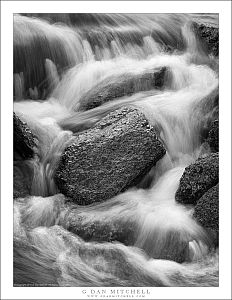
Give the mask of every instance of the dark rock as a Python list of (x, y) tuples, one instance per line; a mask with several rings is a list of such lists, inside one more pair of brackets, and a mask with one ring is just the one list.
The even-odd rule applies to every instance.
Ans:
[(13, 198), (23, 198), (31, 194), (30, 193), (30, 192), (33, 175), (33, 172), (29, 165), (27, 165), (26, 161), (16, 161), (14, 162), (13, 175)]
[(150, 127), (149, 123), (143, 114), (138, 109), (130, 107), (124, 107), (111, 113), (100, 121), (91, 129), (83, 132), (78, 135), (71, 145), (67, 147), (61, 158), (58, 168), (55, 175), (55, 180), (60, 191), (67, 196), (72, 198), (79, 204), (88, 204), (106, 200), (125, 190), (129, 187), (136, 184), (166, 152), (162, 144), (157, 138), (154, 128)]
[(15, 156), (17, 152), (17, 154), (24, 159), (28, 159), (33, 157), (34, 153), (34, 149), (32, 149), (36, 146), (36, 142), (34, 134), (33, 135), (31, 131), (25, 122), (22, 122), (20, 118), (14, 113), (13, 117), (14, 133), (14, 150)]
[(198, 200), (194, 210), (194, 217), (204, 228), (208, 229), (210, 234), (215, 236), (214, 237), (214, 241), (215, 239), (217, 244), (218, 243), (219, 221), (219, 185), (217, 184), (206, 192), (202, 197)]
[(197, 161), (186, 168), (180, 180), (180, 184), (176, 193), (175, 198), (178, 202), (186, 204), (195, 204), (202, 197), (204, 193), (208, 191), (209, 189), (217, 184), (219, 180), (219, 156), (217, 152), (206, 157), (198, 159)]
[(205, 45), (206, 51), (207, 49), (208, 54), (213, 54), (214, 56), (218, 56), (219, 54), (219, 28), (214, 27), (210, 26), (206, 26), (205, 24), (196, 24), (195, 26), (195, 30), (197, 33), (197, 34)]
[(13, 198), (19, 198), (23, 197), (23, 198), (29, 195), (29, 189), (25, 180), (20, 171), (14, 170), (13, 185)]
[(219, 150), (219, 122), (220, 121), (216, 120), (212, 122), (211, 127), (209, 132), (208, 137), (206, 140), (210, 146), (212, 152), (218, 152)]
[(137, 92), (150, 90), (156, 88), (162, 88), (164, 84), (167, 73), (167, 68), (163, 67), (150, 72), (136, 75), (128, 73), (129, 74), (123, 74), (119, 76), (111, 76), (97, 84), (80, 99), (78, 110), (85, 111), (99, 106), (105, 103), (120, 97), (132, 95), (132, 94)]

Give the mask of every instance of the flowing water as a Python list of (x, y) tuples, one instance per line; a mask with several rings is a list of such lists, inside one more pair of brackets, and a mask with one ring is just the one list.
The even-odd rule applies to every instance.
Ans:
[[(213, 247), (211, 239), (201, 226), (192, 219), (193, 208), (175, 203), (175, 193), (185, 167), (210, 151), (202, 141), (202, 131), (215, 112), (215, 94), (218, 88), (217, 58), (207, 54), (200, 40), (195, 36), (192, 20), (204, 21), (204, 15), (159, 14), (137, 15), (71, 15), (58, 15), (28, 16), (14, 15), (14, 110), (29, 126), (38, 139), (38, 145), (34, 159), (17, 163), (30, 188), (30, 197), (14, 199), (14, 283), (44, 286), (218, 286), (218, 250)], [(137, 186), (107, 201), (87, 206), (79, 206), (72, 203), (61, 194), (55, 184), (54, 175), (60, 157), (65, 148), (73, 139), (73, 134), (89, 128), (107, 114), (124, 105), (130, 105), (140, 108), (155, 128), (167, 151), (166, 155), (156, 164)], [(82, 110), (83, 101), (91, 101), (89, 96), (101, 92), (101, 87), (109, 88), (130, 79), (134, 82), (133, 91), (87, 111)], [(136, 79), (163, 67), (168, 71), (163, 88), (157, 89)], [(205, 15), (206, 22), (218, 26), (217, 16)]]

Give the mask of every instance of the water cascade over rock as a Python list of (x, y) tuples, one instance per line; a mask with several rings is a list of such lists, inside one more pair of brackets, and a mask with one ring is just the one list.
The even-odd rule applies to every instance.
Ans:
[(218, 209), (219, 205), (218, 192), (219, 177), (218, 128), (219, 97), (218, 88), (218, 20), (216, 15), (186, 14), (16, 14), (14, 18), (14, 210), (14, 286), (110, 286), (196, 286), (218, 286)]

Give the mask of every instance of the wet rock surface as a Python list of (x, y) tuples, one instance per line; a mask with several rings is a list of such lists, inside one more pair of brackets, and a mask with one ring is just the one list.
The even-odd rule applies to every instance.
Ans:
[(23, 198), (29, 195), (30, 195), (31, 185), (32, 180), (33, 176), (33, 172), (31, 168), (28, 166), (26, 161), (19, 160), (14, 162), (13, 175), (13, 198)]
[(219, 184), (217, 184), (206, 192), (197, 202), (197, 203), (194, 209), (194, 218), (205, 228), (209, 229), (211, 234), (215, 236), (216, 241), (218, 241), (219, 221)]
[(207, 50), (209, 54), (213, 54), (214, 56), (218, 56), (219, 54), (219, 28), (214, 27), (205, 25), (206, 24), (197, 24), (196, 27), (196, 31), (198, 35), (205, 44)]
[(29, 196), (29, 188), (25, 179), (23, 176), (23, 174), (16, 168), (14, 168), (13, 179), (13, 198), (17, 198), (26, 197), (28, 194)]
[(21, 158), (26, 159), (32, 158), (34, 154), (34, 149), (32, 149), (36, 146), (36, 142), (35, 137), (25, 122), (23, 122), (14, 112), (13, 116), (13, 120), (14, 140), (14, 156), (16, 155), (15, 153), (17, 153)]
[(105, 103), (124, 96), (128, 96), (141, 91), (145, 91), (157, 88), (158, 89), (162, 88), (165, 82), (165, 77), (167, 76), (168, 70), (166, 67), (164, 67), (152, 71), (152, 72), (135, 75), (130, 73), (117, 76), (108, 77), (108, 78), (102, 81), (95, 86), (83, 96), (80, 100), (80, 105), (78, 110), (83, 111), (91, 109), (99, 106)]
[(217, 184), (219, 180), (219, 157), (218, 153), (214, 153), (202, 158), (198, 159), (198, 160), (186, 168), (180, 180), (179, 186), (175, 196), (176, 201), (185, 204), (195, 204), (209, 189)]
[(220, 121), (217, 120), (213, 121), (210, 127), (209, 133), (207, 138), (206, 141), (210, 146), (212, 152), (218, 152), (219, 150), (219, 122)]
[(140, 244), (137, 239), (139, 232), (139, 227), (136, 220), (121, 218), (119, 216), (116, 218), (107, 216), (108, 212), (107, 210), (103, 214), (104, 208), (95, 211), (95, 214), (91, 214), (91, 207), (86, 207), (86, 210), (68, 201), (65, 206), (68, 208), (62, 223), (67, 230), (77, 235), (88, 242), (120, 242), (127, 246), (134, 246), (143, 249), (148, 256), (158, 259), (162, 259), (175, 261), (181, 263), (185, 262), (188, 255), (188, 241), (182, 239), (180, 235), (175, 230), (171, 231), (167, 234), (165, 243), (160, 247), (161, 240), (158, 246), (156, 244), (156, 238), (154, 235), (154, 242)]
[(76, 234), (82, 238), (86, 241), (108, 242), (117, 241), (125, 244), (126, 245), (132, 245), (135, 239), (135, 233), (136, 231), (135, 224), (129, 223), (125, 224), (125, 222), (120, 222), (119, 220), (110, 222), (109, 221), (105, 222), (98, 220), (89, 221), (88, 218), (86, 219), (82, 216), (78, 215), (78, 210), (74, 209), (67, 214), (66, 221), (66, 226), (69, 231)]
[(163, 157), (166, 152), (162, 144), (158, 139), (154, 130), (149, 124), (144, 115), (138, 109), (130, 107), (124, 107), (109, 114), (99, 122), (91, 129), (79, 134), (70, 146), (66, 148), (62, 156), (55, 176), (55, 180), (60, 191), (67, 196), (70, 197), (79, 204), (89, 204), (95, 202), (100, 202), (108, 199), (138, 183), (142, 178), (159, 159)]

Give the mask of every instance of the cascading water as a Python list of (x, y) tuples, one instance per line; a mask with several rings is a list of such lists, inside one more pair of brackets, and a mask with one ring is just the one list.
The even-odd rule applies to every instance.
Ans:
[[(201, 156), (211, 151), (202, 143), (201, 136), (202, 125), (214, 114), (213, 92), (218, 88), (218, 78), (216, 58), (206, 54), (191, 25), (191, 16), (166, 14), (140, 15), (78, 15), (42, 16), (50, 22), (30, 16), (14, 15), (14, 111), (26, 122), (39, 141), (34, 158), (17, 164), (22, 171), (29, 168), (31, 176), (25, 175), (30, 186), (30, 197), (14, 199), (14, 284), (69, 286), (218, 286), (218, 251), (213, 249), (211, 239), (204, 230), (192, 217), (193, 210), (191, 206), (184, 206), (175, 202), (175, 194), (184, 168)], [(62, 153), (73, 138), (73, 134), (90, 128), (105, 115), (125, 104), (139, 108), (156, 129), (167, 151), (166, 155), (156, 164), (137, 186), (104, 202), (85, 206), (79, 206), (71, 202), (60, 193), (54, 182), (54, 174)], [(95, 96), (122, 85), (128, 80), (132, 81), (131, 88), (118, 97), (113, 97), (98, 107), (84, 111), (82, 107)], [(155, 69), (167, 69), (163, 88), (153, 88), (152, 75)], [(95, 225), (93, 233), (89, 234), (87, 229)], [(67, 23), (53, 24), (53, 20)], [(113, 235), (118, 236), (113, 243)]]

